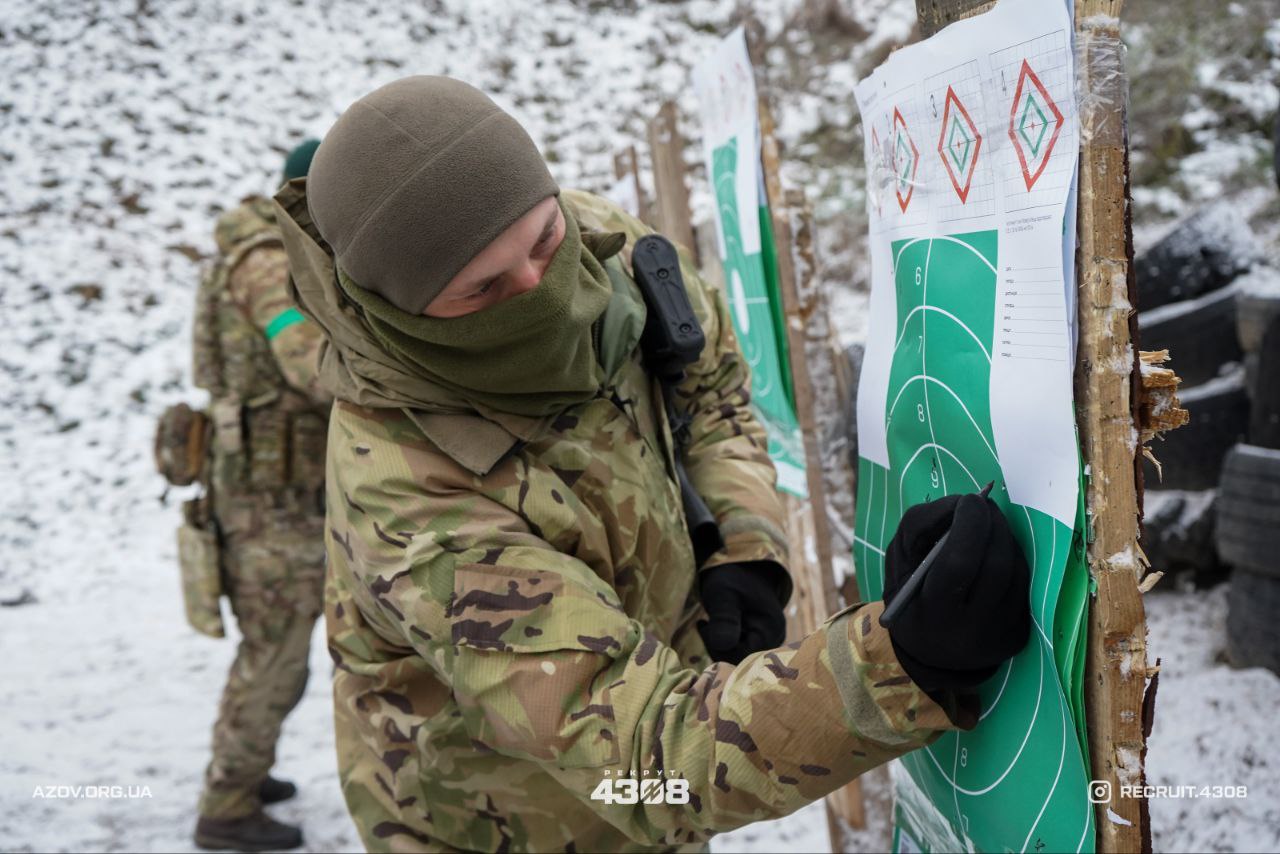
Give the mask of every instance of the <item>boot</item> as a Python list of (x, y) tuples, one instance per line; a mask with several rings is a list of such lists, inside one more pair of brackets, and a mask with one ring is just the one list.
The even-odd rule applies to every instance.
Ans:
[(303, 845), (303, 840), (300, 828), (276, 821), (260, 810), (254, 814), (234, 819), (218, 819), (200, 816), (195, 831), (195, 844), (202, 849), (213, 850), (237, 850), (249, 852), (292, 849)]
[(271, 804), (290, 799), (296, 795), (297, 789), (292, 782), (281, 780), (268, 776), (263, 781), (259, 789), (259, 798), (264, 805)]

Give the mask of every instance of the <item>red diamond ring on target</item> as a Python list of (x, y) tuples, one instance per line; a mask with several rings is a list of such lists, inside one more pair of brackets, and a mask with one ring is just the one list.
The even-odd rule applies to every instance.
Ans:
[(962, 203), (966, 203), (982, 143), (982, 137), (968, 112), (952, 88), (948, 86), (946, 95), (938, 146), (938, 150), (949, 177)]
[(1065, 120), (1063, 116), (1039, 78), (1024, 58), (1022, 65), (1010, 114), (1008, 132), (1020, 162), (1027, 190), (1031, 189), (1044, 171)]
[(919, 157), (919, 152), (910, 136), (905, 122), (899, 110), (895, 108), (893, 117), (892, 160), (896, 177), (896, 195), (901, 211), (905, 213), (910, 203), (914, 189)]

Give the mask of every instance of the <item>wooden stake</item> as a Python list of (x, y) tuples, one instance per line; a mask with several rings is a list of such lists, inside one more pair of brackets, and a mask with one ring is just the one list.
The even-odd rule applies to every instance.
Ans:
[[(801, 526), (800, 551), (792, 550), (792, 565), (796, 588), (801, 597), (797, 610), (798, 628), (803, 635), (815, 630), (827, 616), (840, 608), (832, 565), (832, 545), (821, 450), (814, 412), (815, 408), (805, 317), (798, 294), (802, 289), (810, 297), (815, 289), (811, 226), (803, 222), (805, 211), (792, 211), (780, 180), (781, 148), (770, 103), (758, 21), (747, 24), (748, 46), (756, 79), (765, 192), (776, 246), (779, 288), (782, 300), (798, 422), (804, 442), (808, 502), (799, 509)], [(829, 831), (833, 850), (841, 851), (844, 840), (836, 816), (854, 828), (865, 828), (866, 821), (860, 782), (855, 780), (827, 797)], [(796, 225), (803, 229), (806, 242), (801, 250), (796, 240)], [(798, 274), (805, 278), (801, 285)]]
[(1139, 546), (1142, 486), (1137, 441), (1140, 378), (1136, 341), (1136, 286), (1133, 272), (1125, 98), (1127, 92), (1119, 36), (1119, 15), (1124, 0), (1076, 0), (1077, 73), (1081, 106), (1081, 153), (1079, 177), (1079, 334), (1076, 390), (1079, 435), (1089, 473), (1086, 504), (1089, 526), (1088, 563), (1098, 589), (1090, 606), (1085, 695), (1093, 779), (1110, 781), (1114, 797), (1096, 808), (1099, 852), (1151, 851), (1146, 799), (1119, 797), (1121, 784), (1145, 783), (1144, 693), (1148, 676), (1145, 615), (1139, 586), (1143, 569)]
[(637, 210), (632, 212), (637, 218), (646, 223), (652, 222), (648, 203), (639, 179), (639, 167), (635, 145), (631, 145), (614, 156), (614, 168), (615, 178), (619, 180), (628, 178), (632, 181), (634, 194), (637, 202)]
[(841, 428), (843, 421), (842, 409), (848, 402), (839, 392), (842, 373), (847, 373), (847, 362), (840, 349), (833, 325), (827, 291), (822, 288), (814, 243), (815, 230), (812, 210), (802, 190), (786, 187), (784, 210), (789, 219), (795, 289), (795, 313), (786, 315), (798, 319), (811, 406), (801, 425), (806, 437), (806, 466), (817, 468), (822, 492), (821, 510), (824, 521), (826, 554), (819, 547), (819, 555), (825, 564), (821, 587), (829, 613), (858, 599), (842, 600), (837, 580), (853, 574), (852, 545), (843, 534), (837, 534), (833, 518), (838, 516), (831, 502), (832, 495), (844, 495), (853, 500), (856, 475), (847, 455), (837, 449), (847, 447)]
[[(764, 182), (777, 252), (779, 290), (783, 305), (788, 352), (792, 376), (797, 420), (803, 437), (808, 504), (812, 512), (816, 561), (803, 560), (816, 607), (813, 617), (814, 628), (839, 607), (834, 575), (831, 571), (832, 549), (829, 518), (827, 518), (821, 449), (814, 416), (815, 403), (809, 369), (808, 340), (798, 294), (796, 247), (793, 231), (793, 216), (779, 178), (780, 152), (771, 111), (762, 97), (760, 116)], [(806, 247), (809, 257), (805, 277), (812, 278), (812, 245)], [(811, 289), (813, 283), (806, 280), (805, 289)]]
[(916, 0), (917, 17), (923, 38), (927, 38), (951, 23), (980, 14), (995, 6), (995, 0)]
[(653, 224), (656, 230), (673, 241), (684, 246), (692, 255), (696, 263), (702, 263), (698, 257), (698, 247), (692, 226), (688, 190), (685, 183), (684, 140), (679, 130), (676, 104), (670, 100), (662, 104), (656, 116), (648, 124), (647, 132), (653, 167), (655, 195), (653, 217)]

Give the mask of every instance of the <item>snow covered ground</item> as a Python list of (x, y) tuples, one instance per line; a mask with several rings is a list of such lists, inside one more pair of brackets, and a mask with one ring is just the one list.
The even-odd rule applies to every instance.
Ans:
[(1147, 782), (1154, 786), (1245, 786), (1248, 797), (1237, 799), (1151, 798), (1150, 803), (1154, 850), (1168, 852), (1225, 851), (1280, 851), (1280, 751), (1277, 747), (1274, 710), (1280, 707), (1280, 677), (1259, 668), (1235, 670), (1225, 665), (1226, 585), (1204, 592), (1157, 588), (1146, 596), (1150, 654), (1162, 660), (1153, 731), (1148, 746)]
[[(189, 310), (216, 212), (248, 193), (270, 191), (287, 146), (324, 130), (348, 102), (381, 84), (411, 73), (450, 73), (486, 88), (526, 123), (565, 186), (606, 187), (615, 150), (643, 138), (642, 119), (673, 95), (692, 113), (686, 69), (730, 25), (734, 0), (647, 3), (607, 0), (522, 4), (514, 0), (436, 0), (420, 3), (105, 0), (73, 3), (7, 3), (0, 24), (0, 404), (0, 603), (23, 603), (0, 608), (0, 848), (7, 850), (187, 850), (214, 711), (234, 643), (197, 637), (183, 622), (173, 537), (182, 490), (165, 491), (150, 462), (154, 417), (170, 402), (199, 399), (189, 385)], [(1222, 593), (1158, 592), (1151, 594), (1152, 649), (1166, 660), (1149, 760), (1152, 782), (1246, 783), (1252, 795), (1240, 803), (1152, 802), (1157, 849), (1276, 850), (1277, 753), (1264, 711), (1280, 706), (1280, 679), (1258, 671), (1235, 672), (1215, 661), (1222, 642)], [(849, 89), (857, 68), (911, 30), (908, 0), (866, 0), (854, 15), (871, 37), (843, 57), (796, 29), (779, 42), (780, 67), (808, 69), (803, 80), (781, 76), (795, 97), (780, 114), (799, 182), (817, 191), (828, 273), (838, 285), (839, 328), (850, 341), (864, 328), (863, 296), (856, 291), (858, 154), (832, 162), (832, 139), (855, 138)], [(300, 783), (301, 796), (273, 812), (305, 826), (310, 851), (357, 848), (336, 783), (328, 704), (329, 661), (317, 636), (309, 688), (280, 745), (279, 772)], [(747, 828), (717, 839), (716, 851), (823, 850), (827, 840), (822, 807), (810, 807), (783, 821)], [(868, 780), (873, 828), (851, 840), (851, 848), (875, 851), (886, 843), (882, 774)], [(44, 787), (117, 785), (133, 798), (44, 798)], [(801, 1), (761, 4), (773, 34)]]

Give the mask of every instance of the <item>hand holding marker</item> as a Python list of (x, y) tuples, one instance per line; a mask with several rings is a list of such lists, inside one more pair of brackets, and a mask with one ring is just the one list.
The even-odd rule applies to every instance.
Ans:
[[(886, 628), (891, 627), (922, 585), (927, 574), (948, 541), (951, 531), (947, 530), (937, 541), (895, 596), (879, 618), (880, 625)], [(994, 485), (993, 480), (978, 493), (983, 499), (988, 497)]]
[(1001, 664), (1025, 647), (1030, 631), (1030, 568), (1001, 510), (989, 497), (993, 483), (976, 493), (948, 496), (908, 508), (885, 552), (885, 608), (879, 621), (888, 631), (895, 653), (908, 676), (926, 692), (971, 690), (993, 675)]

